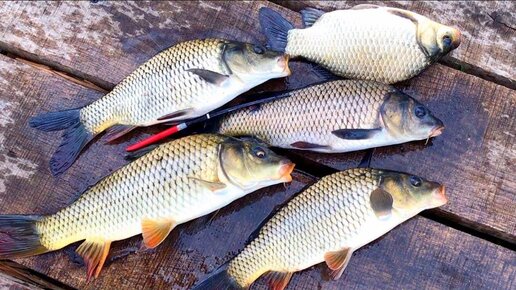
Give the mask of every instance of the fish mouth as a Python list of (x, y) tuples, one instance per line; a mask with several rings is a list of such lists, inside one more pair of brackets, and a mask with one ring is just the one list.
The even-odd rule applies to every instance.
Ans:
[(433, 129), (432, 130), (430, 133), (429, 138), (438, 136), (442, 134), (445, 127), (443, 126), (445, 125), (439, 125), (437, 126)]
[(448, 199), (445, 194), (446, 193), (445, 186), (443, 185), (441, 185), (433, 192), (433, 196), (436, 203), (436, 206), (441, 206), (447, 203), (448, 201)]
[(289, 161), (282, 161), (280, 167), (279, 171), (280, 181), (285, 182), (291, 182), (292, 180), (291, 172), (292, 173), (293, 172), (295, 165), (295, 164)]
[(287, 76), (291, 75), (291, 71), (289, 67), (289, 56), (285, 54), (281, 56), (279, 56), (277, 62), (278, 62), (278, 66), (282, 69), (281, 72), (286, 76)]
[(453, 49), (457, 48), (460, 45), (461, 41), (461, 34), (460, 30), (456, 29), (453, 29), (452, 38), (452, 45)]

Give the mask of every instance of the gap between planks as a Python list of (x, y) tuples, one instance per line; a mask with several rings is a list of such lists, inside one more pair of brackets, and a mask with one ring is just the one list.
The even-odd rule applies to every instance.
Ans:
[[(86, 75), (81, 72), (45, 59), (36, 55), (22, 51), (19, 51), (0, 41), (0, 54), (1, 54), (29, 65), (36, 69), (45, 71), (88, 88), (105, 93), (110, 91), (115, 85), (92, 76)], [(515, 249), (516, 237), (512, 235), (503, 233), (494, 228), (479, 224), (452, 214), (444, 214), (441, 210), (427, 212), (423, 216), (432, 220), (459, 230), (510, 249)], [(292, 154), (287, 150), (280, 150), (282, 154), (287, 156), (296, 163), (298, 168), (316, 177), (321, 177), (338, 171), (327, 166), (304, 158), (296, 154)], [(493, 81), (486, 77), (489, 73), (479, 68), (473, 68), (473, 66), (461, 64), (462, 62), (453, 58), (446, 58), (441, 62), (447, 66), (476, 76), (489, 81)], [(506, 80), (506, 84), (498, 83), (512, 89), (516, 88), (512, 80), (499, 76), (502, 79)]]
[[(33, 270), (22, 265), (16, 262), (9, 260), (0, 260), (0, 272), (5, 274), (12, 279), (17, 283), (21, 283), (22, 289), (43, 289), (68, 290), (72, 290), (77, 288), (72, 287), (61, 282), (46, 275)], [(18, 289), (14, 285), (12, 289)]]

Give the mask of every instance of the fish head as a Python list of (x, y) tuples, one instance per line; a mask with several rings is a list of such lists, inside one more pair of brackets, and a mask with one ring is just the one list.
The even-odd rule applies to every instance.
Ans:
[(461, 34), (458, 29), (441, 24), (425, 18), (419, 25), (418, 30), (418, 36), (419, 42), (427, 55), (434, 61), (448, 53), (459, 46), (461, 41)]
[(392, 208), (401, 215), (414, 215), (424, 210), (441, 206), (447, 203), (447, 198), (445, 194), (445, 186), (436, 182), (430, 181), (414, 175), (391, 171), (384, 171), (380, 173), (380, 188), (389, 193), (393, 199)]
[(292, 181), (291, 173), (296, 165), (288, 159), (278, 155), (268, 148), (266, 144), (255, 138), (250, 137), (237, 139), (233, 138), (221, 145), (219, 153), (221, 178), (234, 185), (246, 190), (259, 188), (279, 183)]
[(237, 76), (245, 82), (262, 82), (269, 79), (283, 77), (287, 76), (291, 74), (288, 63), (288, 55), (268, 50), (264, 46), (245, 43), (228, 43), (224, 52), (224, 59), (232, 73)]
[(436, 41), (442, 55), (446, 54), (452, 50), (457, 48), (461, 42), (461, 34), (459, 30), (455, 28), (442, 25), (439, 25), (436, 34)]
[(440, 135), (444, 129), (443, 122), (437, 118), (422, 104), (413, 98), (402, 92), (396, 91), (388, 94), (380, 108), (381, 122), (383, 126), (392, 137), (405, 141), (421, 140)]

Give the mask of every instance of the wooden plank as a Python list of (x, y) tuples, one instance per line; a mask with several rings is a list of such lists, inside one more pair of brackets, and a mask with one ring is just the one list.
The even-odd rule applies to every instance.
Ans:
[[(441, 136), (435, 138), (426, 146), (424, 141), (376, 149), (371, 163), (372, 167), (387, 168), (410, 172), (442, 182), (447, 186), (450, 202), (441, 209), (460, 221), (470, 224), (480, 224), (479, 228), (506, 240), (514, 243), (516, 232), (516, 199), (514, 194), (516, 190), (516, 147), (516, 91), (449, 68), (441, 65), (434, 65), (404, 86), (399, 87), (428, 106), (433, 113), (444, 122), (446, 128)], [(338, 170), (356, 166), (364, 155), (363, 151), (346, 154), (320, 154), (296, 151), (304, 157)]]
[(63, 284), (56, 280), (54, 280), (32, 270), (14, 262), (7, 260), (0, 260), (0, 289), (52, 289), (56, 290), (69, 289), (74, 289)]
[[(311, 176), (296, 172), (293, 183), (287, 186), (279, 185), (254, 193), (224, 208), (214, 217), (205, 217), (178, 227), (160, 247), (146, 252), (138, 252), (141, 238), (137, 237), (114, 243), (108, 262), (99, 279), (86, 284), (84, 264), (75, 253), (77, 243), (62, 250), (34, 257), (15, 260), (20, 264), (72, 287), (91, 289), (120, 287), (137, 289), (162, 288), (186, 289), (235, 255), (244, 245), (247, 238), (278, 204), (282, 204), (308, 184), (316, 180)], [(88, 156), (61, 178), (55, 180), (49, 177), (46, 160), (55, 147), (58, 138), (26, 128), (27, 117), (35, 112), (65, 105), (73, 107), (96, 97), (99, 93), (14, 60), (0, 57), (0, 98), (4, 114), (0, 124), (0, 157), (5, 175), (0, 179), (4, 188), (0, 192), (0, 213), (25, 213), (50, 214), (65, 206), (78, 196), (80, 190), (124, 163), (122, 156), (123, 144), (108, 146), (97, 143), (90, 146)], [(417, 217), (399, 227), (385, 237), (357, 252), (344, 276), (339, 281), (324, 281), (324, 266), (319, 266), (295, 275), (290, 289), (312, 289), (319, 286), (323, 289), (362, 288), (412, 289), (420, 285), (430, 288), (510, 289), (515, 284), (515, 253), (505, 248), (447, 227), (422, 217)], [(262, 279), (257, 288), (264, 288)]]
[[(59, 133), (51, 134), (37, 132), (26, 127), (27, 118), (38, 112), (83, 105), (99, 97), (100, 93), (14, 61), (0, 57), (0, 105), (3, 113), (0, 118), (0, 213), (52, 213), (74, 200), (83, 189), (126, 162), (122, 159), (122, 149), (128, 143), (127, 138), (112, 147), (95, 142), (69, 172), (57, 179), (49, 179), (47, 160), (60, 141)], [(69, 247), (65, 250), (19, 261), (23, 264), (72, 286), (81, 288), (128, 287), (140, 288), (161, 287), (186, 288), (235, 254), (242, 246), (248, 235), (276, 204), (281, 203), (313, 179), (305, 175), (297, 174), (296, 181), (285, 190), (280, 186), (259, 192), (233, 204), (224, 210), (209, 224), (207, 218), (181, 226), (162, 246), (153, 251), (135, 254), (141, 239), (137, 237), (115, 244), (110, 260), (101, 278), (89, 284), (85, 283), (83, 266), (73, 251), (77, 245)], [(395, 236), (385, 246), (381, 246), (391, 235), (357, 254), (351, 267), (359, 274), (334, 282), (322, 283), (320, 287), (337, 288), (345, 287), (358, 288), (374, 284), (373, 278), (390, 286), (404, 285), (408, 288), (414, 287), (413, 281), (421, 281), (422, 285), (435, 288), (458, 287), (470, 281), (472, 288), (510, 288), (514, 282), (514, 254), (506, 249), (456, 231), (422, 218), (416, 218), (414, 226), (407, 229), (405, 224), (394, 232)], [(221, 16), (218, 9), (203, 8), (196, 12), (202, 14), (213, 10), (218, 12), (201, 16), (187, 15), (192, 19), (216, 19), (210, 24), (241, 38), (248, 30), (250, 40), (255, 34), (257, 6), (248, 14), (240, 13), (236, 6), (223, 3), (231, 14)], [(109, 66), (108, 77), (133, 68), (117, 62), (118, 58), (109, 59), (100, 57), (88, 60), (98, 69)], [(312, 288), (320, 278), (313, 270), (296, 276), (294, 281), (299, 287)], [(146, 23), (141, 19), (150, 19), (135, 8), (130, 9), (137, 22)], [(405, 259), (395, 260), (397, 244), (407, 245), (400, 254)], [(59, 15), (59, 8), (70, 3), (62, 3), (54, 9), (40, 12)], [(112, 19), (109, 15), (95, 19), (97, 24)], [(175, 2), (176, 9), (192, 5), (185, 2)], [(362, 252), (372, 255), (370, 260), (359, 260)], [(127, 44), (133, 49), (149, 50), (137, 44)], [(62, 20), (58, 25), (66, 26), (74, 17)], [(145, 29), (146, 24), (134, 24), (136, 30)], [(428, 241), (431, 247), (424, 244), (415, 245), (416, 241)], [(395, 261), (415, 261), (399, 266)], [(107, 44), (110, 38), (98, 34)], [(51, 16), (46, 14), (48, 24), (52, 23)], [(124, 9), (106, 11), (115, 14)], [(371, 272), (379, 276), (363, 277)], [(419, 269), (421, 272), (410, 272), (411, 268)], [(160, 43), (170, 40), (155, 38)], [(415, 263), (422, 258), (426, 264)], [(48, 3), (48, 10), (56, 4)], [(80, 56), (82, 48), (74, 52)], [(140, 54), (126, 50), (127, 54)], [(84, 13), (75, 11), (72, 16)], [(438, 251), (428, 252), (437, 246)], [(100, 5), (116, 5), (109, 2)], [(300, 84), (299, 79), (291, 84)], [(62, 39), (55, 35), (51, 39)], [(162, 12), (170, 17), (170, 12)], [(50, 25), (46, 31), (54, 29)], [(177, 17), (178, 21), (186, 19)]]
[(356, 5), (367, 3), (406, 9), (426, 16), (441, 23), (459, 28), (463, 36), (461, 46), (452, 52), (449, 56), (445, 58), (444, 62), (460, 66), (465, 70), (473, 71), (480, 74), (484, 77), (497, 80), (496, 75), (507, 80), (499, 80), (506, 85), (513, 88), (516, 86), (516, 58), (513, 53), (516, 49), (516, 16), (510, 11), (516, 11), (516, 2), (512, 1), (388, 1), (320, 1), (308, 0), (294, 1), (290, 0), (282, 1), (272, 1), (298, 12), (306, 7), (313, 7), (327, 11), (339, 9), (347, 9)]
[(110, 87), (117, 83), (137, 67), (160, 51), (182, 41), (198, 38), (217, 37), (250, 42), (259, 42), (264, 39), (260, 32), (257, 19), (258, 9), (263, 6), (278, 6), (272, 3), (263, 1), (250, 2), (232, 1), (171, 1), (133, 2), (101, 1), (94, 3), (84, 1), (64, 2), (0, 2), (0, 47), (5, 50), (12, 51), (39, 62), (51, 63), (64, 70), (94, 81), (105, 86)]

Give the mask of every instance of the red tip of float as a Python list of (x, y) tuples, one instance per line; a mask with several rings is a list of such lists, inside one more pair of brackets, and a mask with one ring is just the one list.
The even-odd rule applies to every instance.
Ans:
[(186, 124), (182, 123), (167, 129), (157, 134), (151, 136), (139, 142), (129, 146), (126, 149), (127, 152), (130, 152), (138, 150), (148, 146), (161, 140), (169, 136), (174, 134), (183, 129), (186, 128)]

